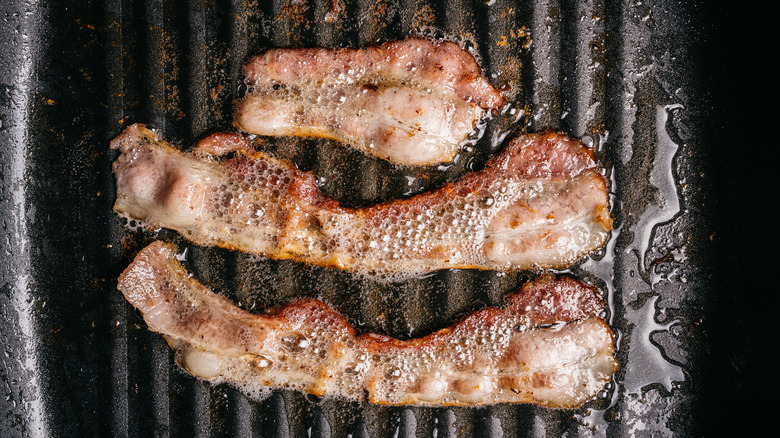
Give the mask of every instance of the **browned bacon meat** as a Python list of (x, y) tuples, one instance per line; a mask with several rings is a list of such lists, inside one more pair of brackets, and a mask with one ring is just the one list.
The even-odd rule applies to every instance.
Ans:
[[(611, 226), (605, 179), (599, 172), (590, 150), (579, 142), (557, 134), (527, 135), (515, 139), (481, 171), (469, 174), (457, 183), (410, 198), (355, 210), (343, 208), (319, 192), (313, 177), (288, 164), (252, 150), (239, 134), (217, 134), (203, 139), (192, 154), (180, 152), (140, 125), (132, 125), (111, 143), (122, 152), (114, 164), (117, 191), (116, 212), (149, 224), (177, 230), (196, 244), (216, 245), (252, 253), (363, 272), (414, 274), (448, 268), (474, 268), (499, 270), (566, 267), (605, 242)], [(235, 158), (219, 161), (206, 156), (233, 150), (240, 151)]]
[(289, 388), (316, 394), (395, 405), (477, 405), (499, 403), (533, 403), (553, 407), (575, 407), (593, 397), (617, 370), (611, 330), (600, 316), (605, 304), (594, 288), (572, 279), (556, 279), (548, 273), (508, 297), (506, 307), (478, 310), (452, 326), (422, 338), (403, 341), (376, 334), (356, 335), (355, 330), (338, 314), (318, 299), (300, 299), (272, 314), (258, 315), (244, 311), (191, 278), (176, 258), (174, 245), (157, 241), (145, 248), (119, 278), (118, 288), (132, 305), (141, 311), (150, 329), (163, 335), (176, 353), (177, 362), (192, 375), (215, 382), (227, 382), (255, 395), (263, 388)]
[(273, 49), (252, 58), (244, 67), (248, 90), (236, 113), (235, 126), (243, 131), (268, 136), (290, 135), (332, 138), (375, 156), (405, 165), (421, 165), (450, 161), (485, 110), (501, 108), (503, 98), (481, 74), (479, 66), (469, 53), (453, 42), (434, 42), (417, 37), (359, 49)]

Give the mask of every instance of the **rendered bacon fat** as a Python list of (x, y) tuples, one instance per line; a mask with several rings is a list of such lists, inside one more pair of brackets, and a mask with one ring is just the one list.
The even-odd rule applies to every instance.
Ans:
[[(469, 174), (457, 183), (407, 199), (354, 210), (339, 207), (337, 203), (321, 194), (311, 175), (261, 153), (252, 152), (239, 134), (217, 134), (203, 139), (192, 154), (179, 152), (140, 125), (133, 125), (111, 143), (122, 152), (114, 164), (117, 186), (116, 212), (154, 225), (175, 229), (196, 244), (220, 246), (276, 258), (291, 258), (309, 263), (361, 272), (412, 274), (447, 268), (473, 268), (502, 270), (528, 268), (562, 268), (605, 243), (610, 227), (606, 184), (589, 150), (581, 143), (557, 134), (529, 135), (515, 139), (481, 171)], [(203, 156), (224, 153), (231, 150), (241, 151), (235, 158), (219, 161)]]
[(508, 297), (505, 308), (489, 308), (477, 311), (452, 326), (422, 338), (403, 341), (375, 334), (356, 335), (354, 329), (338, 314), (322, 302), (311, 298), (295, 301), (273, 314), (257, 315), (244, 311), (191, 278), (177, 260), (174, 245), (157, 241), (145, 248), (120, 277), (118, 287), (132, 305), (141, 311), (150, 329), (165, 336), (180, 365), (193, 375), (210, 381), (231, 383), (252, 395), (267, 387), (296, 389), (321, 396), (327, 395), (382, 404), (449, 405), (470, 405), (500, 403), (534, 403), (554, 407), (575, 407), (596, 395), (617, 369), (611, 331), (600, 315), (605, 305), (594, 288), (574, 280), (543, 276)]
[(273, 49), (252, 58), (243, 69), (249, 89), (236, 112), (235, 126), (243, 131), (268, 136), (292, 135), (331, 138), (378, 157), (405, 165), (421, 165), (450, 161), (485, 110), (495, 110), (501, 108), (504, 99), (481, 74), (479, 66), (469, 53), (453, 42), (434, 42), (418, 38), (409, 39), (358, 49)]

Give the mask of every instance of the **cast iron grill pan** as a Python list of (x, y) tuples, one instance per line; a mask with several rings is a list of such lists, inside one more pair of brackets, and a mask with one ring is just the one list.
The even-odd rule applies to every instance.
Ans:
[[(711, 196), (704, 145), (705, 96), (692, 55), (701, 44), (702, 5), (672, 2), (554, 1), (367, 1), (122, 1), (4, 5), (0, 94), (0, 175), (2, 179), (0, 305), (4, 356), (0, 361), (0, 436), (110, 436), (407, 437), (698, 436), (702, 431), (701, 376), (705, 351), (700, 319), (709, 307), (710, 270), (708, 244), (712, 228), (706, 206)], [(284, 138), (265, 141), (265, 150), (317, 175), (324, 191), (345, 206), (355, 207), (420, 193), (478, 169), (517, 133), (558, 130), (593, 144), (610, 184), (616, 230), (606, 248), (564, 272), (597, 285), (610, 299), (609, 319), (618, 339), (619, 372), (604, 394), (577, 410), (556, 410), (527, 405), (500, 405), (477, 408), (426, 408), (377, 406), (278, 390), (261, 402), (250, 401), (232, 387), (209, 385), (180, 371), (162, 337), (148, 331), (142, 318), (115, 289), (117, 277), (139, 250), (154, 239), (174, 241), (186, 250), (187, 266), (199, 280), (251, 311), (260, 312), (301, 296), (320, 297), (338, 309), (360, 332), (377, 332), (404, 339), (429, 334), (477, 308), (501, 304), (503, 296), (538, 273), (448, 270), (392, 284), (358, 277), (343, 272), (189, 244), (171, 231), (141, 229), (113, 214), (114, 186), (108, 142), (125, 127), (137, 121), (157, 130), (167, 140), (186, 149), (204, 135), (231, 128), (236, 101), (244, 90), (239, 69), (250, 55), (272, 47), (359, 47), (413, 35), (457, 40), (477, 57), (491, 83), (507, 92), (508, 106), (485, 122), (484, 134), (448, 165), (409, 169), (373, 159), (329, 141)]]

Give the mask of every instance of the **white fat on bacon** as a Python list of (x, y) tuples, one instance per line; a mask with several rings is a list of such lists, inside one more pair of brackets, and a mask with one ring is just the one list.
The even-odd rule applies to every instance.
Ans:
[[(215, 134), (203, 139), (191, 154), (178, 151), (142, 125), (132, 125), (110, 143), (122, 152), (114, 163), (117, 193), (115, 212), (153, 226), (174, 229), (196, 244), (215, 245), (260, 255), (346, 269), (354, 272), (411, 275), (440, 269), (465, 268), (504, 270), (566, 267), (606, 243), (611, 227), (606, 183), (590, 150), (581, 143), (559, 134), (523, 135), (513, 140), (480, 171), (468, 174), (456, 183), (406, 199), (392, 201), (361, 209), (346, 209), (320, 192), (313, 177), (288, 163), (254, 151), (239, 134)], [(235, 157), (220, 160), (214, 156), (235, 150)]]
[(410, 38), (405, 40), (357, 49), (339, 48), (273, 49), (251, 58), (243, 68), (248, 88), (236, 112), (234, 126), (245, 132), (268, 136), (292, 135), (335, 139), (374, 156), (407, 165), (423, 165), (450, 161), (485, 110), (498, 110), (504, 99), (482, 75), (474, 57), (453, 42)]
[(358, 335), (342, 316), (317, 299), (298, 299), (273, 314), (254, 314), (244, 311), (192, 278), (177, 260), (175, 245), (158, 241), (143, 249), (119, 278), (118, 289), (143, 315), (150, 329), (163, 335), (173, 350), (180, 365), (191, 374), (210, 381), (231, 383), (251, 396), (259, 396), (270, 388), (294, 389), (313, 394), (392, 405), (408, 404), (426, 406), (531, 403), (560, 408), (576, 407), (595, 396), (617, 371), (612, 333), (602, 317), (604, 301), (593, 287), (572, 279), (543, 275), (507, 297), (506, 307), (480, 309), (449, 327), (422, 338), (403, 341), (376, 334)]

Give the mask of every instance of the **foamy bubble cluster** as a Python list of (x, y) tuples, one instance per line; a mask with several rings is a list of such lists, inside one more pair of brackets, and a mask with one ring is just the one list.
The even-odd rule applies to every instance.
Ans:
[[(322, 200), (314, 181), (294, 169), (284, 168), (261, 159), (245, 162), (240, 168), (240, 172), (210, 191), (208, 218), (184, 233), (195, 239), (217, 240), (250, 252), (296, 258), (319, 264), (332, 265), (364, 273), (399, 273), (414, 275), (443, 267), (483, 267), (506, 270), (516, 264), (514, 252), (541, 265), (554, 264), (581, 256), (584, 247), (595, 247), (607, 236), (604, 227), (593, 219), (598, 210), (591, 205), (583, 212), (574, 211), (582, 201), (566, 199), (569, 194), (589, 191), (588, 182), (556, 182), (504, 180), (496, 181), (475, 180), (470, 184), (462, 184), (444, 194), (428, 194), (411, 199), (354, 211), (337, 208), (321, 208), (309, 202)], [(504, 251), (507, 243), (515, 246)]]
[[(357, 335), (342, 317), (319, 300), (298, 300), (270, 315), (254, 315), (242, 310), (190, 277), (177, 259), (174, 245), (155, 242), (142, 252), (120, 278), (118, 287), (132, 304), (138, 307), (151, 329), (164, 335), (182, 367), (193, 375), (215, 382), (229, 382), (253, 397), (261, 397), (267, 394), (264, 388), (289, 388), (321, 396), (326, 395), (361, 400), (367, 395), (370, 401), (383, 404), (462, 405), (510, 402), (532, 402), (562, 407), (576, 405), (593, 396), (616, 370), (611, 333), (605, 321), (593, 313), (601, 309), (598, 304), (578, 309), (578, 317), (567, 316), (565, 304), (554, 325), (542, 310), (547, 306), (536, 294), (555, 289), (548, 278), (542, 287), (529, 287), (520, 299), (531, 304), (531, 310), (522, 310), (515, 297), (506, 309), (483, 309), (450, 327), (423, 338), (401, 341), (378, 335)], [(593, 299), (589, 288), (574, 288), (561, 285), (584, 300)]]
[(335, 50), (317, 49), (275, 49), (253, 58), (244, 67), (246, 92), (236, 112), (236, 127), (245, 132), (270, 136), (291, 135), (333, 138), (375, 156), (405, 165), (423, 165), (451, 161), (462, 141), (466, 139), (485, 109), (499, 109), (503, 98), (481, 74), (473, 56), (456, 44), (449, 42), (433, 43), (425, 39), (413, 38), (379, 47)]
[(262, 135), (296, 135), (333, 138), (362, 151), (400, 164), (417, 165), (450, 161), (456, 153), (460, 142), (466, 139), (483, 112), (481, 108), (451, 95), (436, 93), (430, 88), (414, 87), (412, 83), (396, 86), (388, 83), (381, 77), (362, 77), (367, 83), (355, 83), (354, 76), (339, 73), (336, 84), (286, 84), (275, 82), (251, 85), (238, 111), (239, 127), (244, 131)]
[(331, 393), (352, 397), (360, 393), (365, 370), (359, 358), (354, 358), (355, 338), (351, 331), (345, 329), (346, 323), (331, 310), (324, 307), (306, 307), (306, 320), (294, 323), (284, 320), (270, 332), (270, 327), (263, 328), (263, 323), (246, 329), (247, 338), (241, 344), (252, 345), (258, 338), (264, 338), (262, 352), (253, 351), (238, 355), (216, 355), (187, 343), (180, 343), (177, 356), (183, 368), (198, 377), (216, 382), (231, 382), (252, 397), (267, 395), (262, 389), (269, 386), (289, 388), (320, 395)]
[(510, 155), (525, 143), (513, 141), (500, 168), (471, 173), (457, 183), (407, 199), (355, 210), (342, 208), (321, 193), (313, 177), (283, 162), (258, 153), (220, 161), (205, 159), (175, 151), (159, 140), (123, 148), (124, 155), (117, 161), (117, 211), (130, 217), (177, 230), (196, 244), (221, 246), (274, 258), (290, 258), (309, 263), (346, 269), (364, 275), (377, 274), (390, 280), (448, 268), (516, 269), (555, 268), (569, 265), (607, 240), (610, 224), (605, 180), (596, 168), (590, 168), (575, 176), (556, 178), (529, 176), (532, 170), (520, 168), (525, 164), (510, 161), (520, 155)]
[[(517, 316), (509, 315), (489, 323), (482, 321), (470, 330), (451, 335), (390, 345), (387, 338), (369, 336), (356, 338), (348, 331), (332, 329), (343, 325), (327, 311), (314, 311), (305, 326), (298, 330), (275, 333), (278, 343), (267, 343), (265, 351), (237, 356), (220, 355), (182, 343), (177, 355), (182, 366), (193, 375), (210, 381), (231, 383), (253, 398), (266, 397), (268, 386), (351, 399), (362, 399), (365, 390), (373, 402), (389, 404), (485, 404), (509, 401), (545, 401), (541, 393), (552, 391), (566, 399), (578, 400), (590, 397), (614, 370), (614, 361), (601, 349), (609, 347), (611, 341), (604, 325), (594, 322), (549, 328), (521, 329)], [(547, 365), (534, 356), (541, 354), (539, 337), (557, 339), (542, 356), (553, 356), (556, 363)], [(590, 345), (576, 345), (589, 336), (600, 338)], [(557, 363), (566, 363), (567, 367), (559, 368)]]

